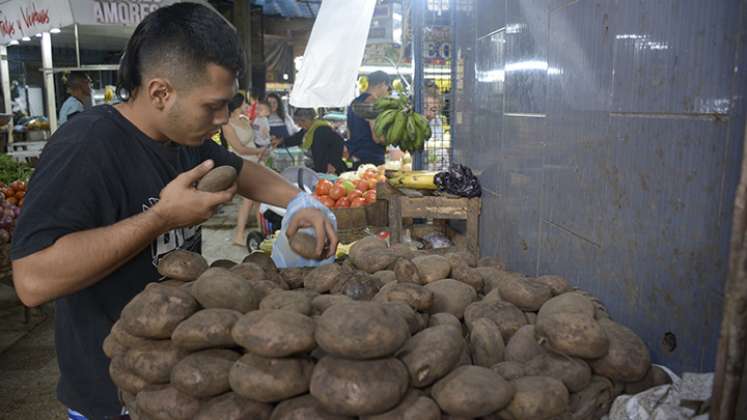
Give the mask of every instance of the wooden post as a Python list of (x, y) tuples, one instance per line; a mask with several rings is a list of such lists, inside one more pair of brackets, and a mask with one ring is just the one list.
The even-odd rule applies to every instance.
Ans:
[(466, 233), (467, 247), (467, 251), (473, 254), (479, 259), (480, 255), (479, 240), (479, 219), (481, 208), (481, 200), (477, 198), (470, 199), (468, 204)]
[[(747, 147), (743, 145), (743, 157), (740, 180), (736, 193), (730, 249), (729, 270), (724, 294), (725, 298), (723, 319), (722, 320), (712, 396), (710, 419), (715, 420), (747, 419), (747, 384), (745, 384), (745, 360), (747, 345), (747, 245), (745, 241), (747, 230)], [(744, 142), (747, 142), (747, 124), (746, 122)]]

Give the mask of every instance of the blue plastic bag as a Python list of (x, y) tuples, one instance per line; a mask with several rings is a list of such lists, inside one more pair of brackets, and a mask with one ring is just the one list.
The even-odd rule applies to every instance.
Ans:
[[(315, 267), (332, 263), (335, 261), (335, 255), (324, 260), (308, 259), (300, 256), (291, 249), (286, 232), (291, 221), (296, 212), (304, 208), (315, 208), (321, 210), (324, 215), (330, 220), (335, 230), (337, 229), (336, 220), (334, 213), (311, 195), (302, 191), (290, 202), (286, 210), (286, 214), (283, 218), (280, 231), (273, 245), (271, 256), (277, 268)], [(299, 230), (315, 237), (317, 237), (313, 228), (304, 228)]]

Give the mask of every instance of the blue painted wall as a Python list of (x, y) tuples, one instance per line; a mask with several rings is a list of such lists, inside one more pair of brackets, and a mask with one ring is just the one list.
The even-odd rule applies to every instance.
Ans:
[[(502, 256), (511, 269), (533, 275), (559, 273), (603, 299), (615, 319), (633, 328), (650, 346), (655, 360), (681, 372), (713, 370), (722, 310), (734, 194), (739, 174), (745, 126), (747, 0), (656, 0), (452, 0), (456, 13), (456, 39), (457, 79), (452, 122), (455, 126), (454, 157), (479, 171), (484, 188), (481, 236), (482, 254)], [(660, 344), (666, 332), (674, 334), (678, 345), (671, 353)]]

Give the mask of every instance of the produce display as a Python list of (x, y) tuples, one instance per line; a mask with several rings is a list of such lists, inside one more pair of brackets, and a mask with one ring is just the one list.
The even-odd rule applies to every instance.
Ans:
[(376, 202), (376, 183), (386, 181), (385, 175), (374, 168), (360, 171), (353, 176), (339, 177), (335, 183), (328, 180), (320, 180), (317, 184), (313, 195), (329, 208), (356, 208), (365, 206)]
[(422, 115), (414, 111), (413, 107), (406, 95), (400, 94), (399, 97), (383, 97), (376, 100), (373, 107), (379, 113), (374, 122), (374, 132), (377, 137), (386, 139), (386, 145), (398, 146), (402, 151), (410, 152), (423, 150), (425, 143), (432, 135), (431, 129), (428, 120)]
[(277, 269), (268, 254), (252, 253), (240, 264), (221, 259), (210, 268), (200, 255), (178, 250), (162, 259), (158, 271), (168, 279), (148, 286), (127, 305), (102, 346), (111, 359), (110, 373), (134, 419), (162, 420), (323, 419), (433, 420), (467, 418), (517, 420), (598, 419), (607, 413), (614, 397), (626, 392), (638, 392), (669, 381), (665, 372), (651, 364), (648, 348), (631, 330), (611, 320), (601, 302), (557, 276), (528, 277), (505, 269), (495, 258), (477, 259), (470, 254), (458, 252), (440, 256), (386, 243), (372, 236), (356, 242), (344, 262), (313, 268)]
[(0, 212), (0, 245), (9, 243), (15, 226), (16, 220), (20, 214), (21, 208), (23, 204), (26, 192), (26, 182), (15, 180), (7, 186), (0, 181)]

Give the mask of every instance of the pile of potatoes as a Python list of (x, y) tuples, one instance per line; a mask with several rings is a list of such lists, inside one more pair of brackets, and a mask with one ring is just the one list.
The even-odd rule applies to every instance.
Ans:
[(589, 294), (571, 288), (566, 280), (555, 275), (532, 278), (507, 271), (494, 257), (477, 260), (467, 253), (454, 253), (443, 256), (414, 252), (402, 246), (387, 247), (384, 242), (372, 237), (356, 242), (345, 262), (311, 269), (277, 269), (266, 254), (252, 254), (239, 264), (220, 259), (210, 267), (200, 255), (176, 250), (159, 261), (159, 272), (166, 280), (150, 285), (125, 307), (102, 347), (111, 360), (110, 373), (134, 419), (144, 420), (345, 419), (387, 420), (490, 419), (519, 420), (596, 420), (606, 414), (614, 398), (623, 393), (634, 393), (668, 382), (667, 374), (651, 364), (648, 348), (631, 330), (609, 319), (604, 306)]

